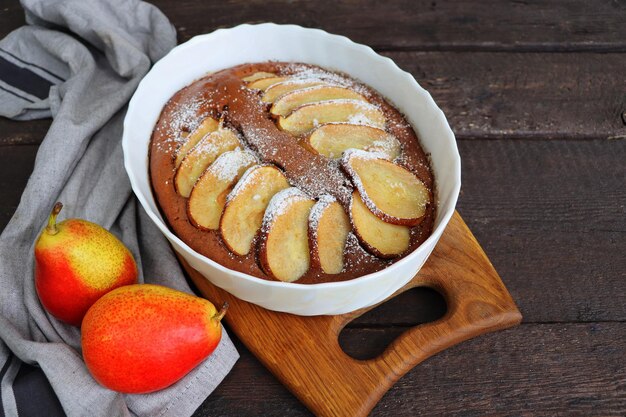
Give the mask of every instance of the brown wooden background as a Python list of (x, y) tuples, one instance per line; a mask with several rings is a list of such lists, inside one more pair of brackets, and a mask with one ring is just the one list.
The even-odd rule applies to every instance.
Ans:
[[(175, 25), (181, 42), (197, 34), (246, 22), (274, 21), (322, 28), (371, 46), (413, 74), (443, 108), (457, 136), (463, 164), (463, 184), (458, 209), (488, 254), (522, 311), (525, 322), (517, 328), (481, 337), (453, 348), (426, 361), (402, 378), (373, 411), (373, 416), (460, 415), (626, 415), (626, 2), (619, 0), (477, 1), (312, 1), (242, 0), (238, 1), (154, 0)], [(196, 411), (198, 416), (305, 416), (310, 413), (238, 343), (241, 359), (217, 391)], [(359, 358), (370, 357), (383, 350), (388, 342), (408, 327), (438, 317), (445, 308), (437, 294), (429, 290), (414, 290), (350, 324), (340, 338), (346, 351)], [(0, 228), (4, 227), (14, 212), (33, 165), (36, 151), (51, 121), (15, 122), (0, 119)], [(0, 37), (23, 24), (23, 13), (16, 0), (0, 4)]]

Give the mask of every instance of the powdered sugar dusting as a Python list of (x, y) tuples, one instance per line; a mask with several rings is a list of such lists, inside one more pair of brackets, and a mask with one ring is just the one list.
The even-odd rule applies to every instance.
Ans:
[[(314, 85), (301, 88), (296, 91), (303, 93), (318, 90), (326, 89), (330, 87), (335, 88), (340, 88), (347, 89), (348, 87), (338, 84), (333, 84), (322, 80), (318, 80), (324, 83), (322, 84)], [(312, 80), (300, 80), (296, 79), (297, 80), (282, 82), (285, 83), (297, 83), (295, 82), (305, 83)]]
[(242, 150), (240, 147), (224, 153), (217, 158), (209, 168), (218, 180), (232, 181), (236, 179), (239, 173), (242, 168), (251, 164), (258, 163), (258, 157), (248, 150)]
[[(365, 111), (380, 111), (380, 108), (376, 105), (372, 103), (356, 99), (348, 98), (337, 98), (333, 99), (323, 100), (303, 105), (302, 107), (315, 106), (327, 104), (338, 104), (336, 105), (344, 104), (348, 104), (357, 109)], [(353, 124), (359, 124), (352, 122), (347, 122)], [(354, 115), (357, 116), (361, 113)], [(366, 117), (363, 114), (362, 117)], [(342, 123), (341, 121), (337, 123)]]
[(272, 157), (277, 155), (278, 151), (277, 147), (272, 145), (271, 141), (266, 140), (272, 137), (273, 133), (269, 130), (263, 127), (252, 127), (247, 125), (243, 127), (243, 133), (245, 137), (252, 146), (256, 148), (262, 155), (266, 155), (268, 157)]
[(265, 91), (269, 91), (273, 88), (281, 86), (302, 85), (306, 88), (320, 87), (325, 85), (310, 85), (311, 83), (315, 83), (319, 82), (320, 83), (325, 82), (319, 78), (304, 78), (293, 77), (272, 85)]
[(347, 121), (351, 124), (360, 125), (373, 125), (374, 123), (365, 115), (361, 113), (360, 114), (356, 114), (349, 117)]
[(204, 154), (205, 153), (212, 154), (216, 153), (220, 149), (219, 144), (220, 134), (217, 132), (211, 132), (203, 138), (188, 152), (193, 154), (200, 153)]
[(335, 197), (327, 194), (323, 194), (311, 209), (309, 216), (309, 227), (311, 231), (316, 232), (319, 222), (323, 214), (328, 207), (333, 203), (337, 201)]
[(304, 80), (320, 80), (333, 85), (350, 88), (359, 93), (368, 93), (367, 89), (362, 86), (351, 79), (341, 74), (328, 71), (323, 69), (323, 68), (300, 64), (293, 63), (286, 66), (286, 73), (287, 73), (294, 78)]
[(344, 152), (342, 158), (341, 158), (343, 166), (347, 169), (351, 169), (350, 165), (349, 167), (351, 157), (352, 158), (356, 158), (369, 160), (382, 159), (386, 159), (384, 153), (374, 150), (367, 151), (365, 150), (351, 148), (345, 151)]
[(277, 217), (283, 215), (293, 202), (304, 199), (306, 200), (311, 199), (302, 191), (294, 186), (280, 191), (273, 196), (268, 205), (264, 214), (262, 229), (265, 233), (273, 222), (274, 222)]
[(349, 174), (353, 183), (358, 190), (362, 200), (371, 211), (374, 212), (378, 210), (374, 203), (368, 196), (360, 177), (353, 168), (351, 164), (351, 159), (356, 158), (370, 160), (382, 159), (387, 160), (387, 155), (381, 152), (373, 151), (367, 151), (356, 149), (349, 149), (345, 151), (341, 160), (342, 165)]
[[(326, 160), (316, 164), (312, 164), (309, 171), (310, 175), (291, 178), (292, 185), (296, 186), (314, 197), (322, 196), (324, 194), (331, 193), (341, 201), (348, 201), (351, 191), (350, 183), (340, 170), (338, 160)], [(328, 183), (335, 184), (340, 184), (330, 191), (327, 186)]]
[(389, 157), (392, 153), (399, 145), (396, 138), (390, 135), (389, 135), (384, 139), (382, 139), (373, 141), (370, 147), (370, 151), (378, 152), (382, 154), (386, 154)]
[(381, 262), (381, 259), (371, 254), (364, 249), (356, 236), (352, 230), (346, 238), (346, 243), (344, 249), (344, 270), (351, 270), (366, 262), (373, 261)]
[(231, 191), (226, 198), (226, 202), (229, 203), (234, 198), (245, 190), (249, 186), (254, 183), (255, 178), (255, 173), (262, 165), (254, 165), (247, 169)]
[[(378, 106), (374, 104), (360, 100), (349, 98), (336, 98), (334, 99), (324, 100), (317, 103), (335, 103), (337, 104), (348, 103), (355, 107), (365, 110), (379, 110)], [(309, 105), (315, 104), (314, 102)]]
[(205, 103), (203, 99), (196, 98), (178, 106), (176, 110), (170, 119), (169, 128), (174, 131), (181, 131), (185, 128), (192, 130), (200, 123), (198, 112)]
[[(346, 201), (350, 193), (349, 182), (339, 168), (338, 161), (316, 156), (297, 145), (292, 137), (285, 137), (283, 141), (269, 140), (276, 132), (269, 132), (265, 127), (254, 127), (245, 124), (242, 128), (245, 137), (260, 154), (265, 161), (273, 163), (284, 169), (291, 185), (300, 189), (313, 197), (317, 197), (323, 194), (331, 193), (341, 200)], [(297, 146), (294, 153), (293, 145)]]
[(180, 143), (184, 142), (185, 138), (183, 131), (193, 131), (204, 118), (200, 113), (205, 103), (204, 99), (195, 98), (194, 100), (190, 100), (178, 105), (170, 116), (167, 123), (159, 124), (155, 130), (165, 135), (167, 139), (159, 143), (159, 147), (164, 151), (170, 151), (178, 147)]

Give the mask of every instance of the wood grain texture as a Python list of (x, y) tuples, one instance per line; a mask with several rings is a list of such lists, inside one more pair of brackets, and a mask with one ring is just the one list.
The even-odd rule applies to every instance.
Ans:
[(2, 196), (0, 199), (0, 230), (3, 230), (15, 211), (19, 203), (22, 192), (25, 187), (34, 165), (37, 147), (35, 146), (22, 146), (18, 147), (0, 147), (0, 193)]
[[(345, 0), (330, 2), (299, 0), (227, 0), (216, 2), (189, 0), (176, 1), (166, 0), (151, 1), (164, 12), (177, 28), (180, 42), (184, 41), (197, 34), (210, 32), (220, 27), (229, 27), (240, 23), (270, 21), (278, 23), (294, 23), (309, 27), (317, 27), (353, 38), (357, 42), (369, 44), (379, 49), (460, 50), (528, 50), (573, 51), (587, 50), (626, 51), (626, 29), (623, 24), (626, 8), (624, 2), (613, 0), (599, 0), (592, 2), (584, 0), (559, 0), (548, 2), (513, 0), (508, 1), (492, 0), (478, 2), (470, 0), (440, 1), (435, 0), (363, 1)], [(23, 12), (17, 0), (7, 0), (0, 7), (0, 38), (24, 23)]]
[(383, 54), (390, 57), (403, 69), (411, 73), (422, 86), (428, 91), (443, 110), (458, 138), (464, 139), (481, 138), (598, 139), (617, 138), (626, 139), (626, 128), (622, 115), (626, 110), (626, 79), (621, 75), (626, 65), (626, 54), (564, 53), (541, 54), (537, 53), (481, 53), (389, 52)]
[(626, 242), (626, 141), (598, 141), (477, 141), (461, 141), (459, 145), (463, 163), (462, 190), (458, 209), (465, 218), (521, 308), (526, 320), (533, 322), (626, 320), (626, 258), (624, 252)]
[(309, 27), (315, 27), (347, 36), (358, 42), (369, 44), (379, 49), (394, 49), (401, 48), (427, 50), (437, 49), (460, 50), (626, 50), (626, 29), (623, 24), (626, 6), (620, 1), (602, 0), (593, 2), (560, 0), (551, 2), (490, 0), (479, 2), (468, 0), (445, 1), (427, 0), (378, 1), (374, 0), (359, 1), (345, 0), (331, 2), (307, 1), (243, 0), (212, 2), (154, 0), (155, 4), (168, 16), (177, 28), (180, 41), (184, 41), (197, 34), (209, 32), (220, 27), (230, 27), (241, 23), (270, 21), (278, 23), (293, 23)]
[[(560, 138), (565, 139), (626, 138), (626, 81), (623, 76), (626, 53), (519, 53), (525, 49), (543, 50), (552, 44), (551, 50), (622, 51), (618, 44), (626, 46), (626, 25), (621, 24), (626, 14), (626, 3), (607, 1), (559, 1), (546, 4), (495, 1), (478, 3), (469, 1), (435, 3), (429, 2), (371, 2), (358, 6), (352, 2), (327, 3), (299, 1), (291, 2), (243, 1), (223, 2), (169, 1), (161, 0), (156, 3), (181, 31), (180, 41), (186, 41), (189, 36), (209, 32), (216, 28), (248, 21), (274, 20), (324, 28), (381, 49), (402, 68), (410, 72), (433, 96), (446, 114), (458, 138)], [(5, 120), (0, 120), (0, 145), (40, 143), (48, 125), (46, 121), (33, 122), (24, 130)], [(17, 2), (9, 2), (9, 6), (0, 11), (0, 31), (21, 25), (23, 13)], [(455, 52), (410, 52), (411, 49), (427, 50), (446, 49), (430, 38), (439, 39)], [(391, 21), (382, 30), (374, 30), (381, 14)], [(474, 52), (478, 50), (490, 50), (495, 44), (511, 53)]]
[(47, 119), (28, 121), (16, 121), (0, 117), (0, 146), (27, 145), (37, 145), (42, 142), (52, 122), (52, 119)]
[(24, 11), (19, 2), (19, 0), (3, 0), (0, 4), (0, 38), (4, 38), (10, 32), (22, 26), (25, 22)]
[[(614, 323), (596, 323), (592, 324), (562, 324), (526, 325), (496, 334), (487, 335), (457, 346), (436, 356), (417, 367), (411, 377), (402, 379), (374, 412), (372, 416), (398, 415), (402, 416), (419, 415), (507, 415), (622, 416), (626, 414), (626, 368), (622, 365), (626, 354), (626, 325)], [(368, 337), (363, 331), (354, 342)], [(414, 394), (408, 402), (407, 397), (410, 392)]]
[[(412, 369), (391, 388), (371, 413), (372, 417), (397, 417), (456, 415), (471, 416), (557, 416), (622, 416), (626, 414), (626, 368), (622, 365), (626, 352), (626, 327), (622, 323), (554, 324), (523, 324), (512, 329), (482, 336), (443, 351)], [(294, 417), (311, 415), (252, 355), (243, 345), (237, 343), (241, 358), (233, 370), (219, 387), (196, 411), (195, 417), (236, 416)], [(394, 328), (388, 329), (346, 329), (348, 343), (359, 356), (367, 356), (380, 348), (371, 342), (381, 338), (380, 333), (399, 333), (407, 328)]]
[(352, 359), (343, 352), (338, 341), (339, 334), (345, 325), (371, 308), (337, 316), (304, 317), (270, 311), (238, 299), (213, 285), (179, 258), (198, 289), (217, 306), (226, 302), (230, 303), (229, 313), (225, 319), (232, 331), (271, 372), (312, 411), (319, 416), (366, 416), (396, 380), (425, 359), (451, 346), (484, 333), (510, 327), (520, 323), (521, 316), (514, 303), (488, 259), (459, 215), (455, 213), (431, 256), (417, 275), (397, 293), (419, 286), (431, 287), (442, 293), (446, 299), (447, 313), (439, 320), (408, 329), (400, 335), (377, 357), (363, 361)]

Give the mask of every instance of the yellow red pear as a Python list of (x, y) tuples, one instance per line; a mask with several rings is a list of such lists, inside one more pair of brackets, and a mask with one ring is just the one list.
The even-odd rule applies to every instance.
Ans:
[(126, 393), (147, 393), (165, 388), (179, 380), (206, 358), (215, 350), (221, 339), (221, 321), (227, 309), (227, 304), (219, 311), (207, 300), (159, 285), (141, 284), (121, 287), (105, 295), (90, 308), (81, 326), (83, 358), (93, 377), (102, 385), (113, 390)]
[(35, 285), (41, 303), (50, 314), (63, 321), (79, 327), (83, 318), (90, 306), (106, 293), (118, 287), (136, 283), (138, 274), (136, 263), (130, 251), (112, 234), (97, 224), (81, 219), (67, 219), (57, 224), (56, 219), (62, 208), (62, 203), (57, 203), (52, 210), (47, 227), (40, 234), (35, 244)]

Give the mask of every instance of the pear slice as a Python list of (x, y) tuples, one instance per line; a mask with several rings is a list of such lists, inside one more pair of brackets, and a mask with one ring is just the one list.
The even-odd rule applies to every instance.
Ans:
[(323, 125), (315, 129), (310, 135), (307, 140), (309, 147), (318, 153), (327, 157), (337, 159), (341, 157), (344, 151), (351, 148), (371, 151), (380, 153), (390, 160), (393, 160), (398, 157), (401, 151), (401, 146), (399, 141), (392, 135), (381, 129), (365, 125), (358, 125), (343, 123), (332, 123)]
[(430, 193), (426, 186), (416, 175), (404, 168), (383, 158), (375, 153), (352, 149), (345, 152), (342, 161), (342, 165), (352, 179), (365, 203), (372, 213), (388, 223), (411, 226), (419, 224), (423, 218), (430, 200)]
[(288, 80), (288, 77), (269, 77), (265, 78), (262, 78), (247, 84), (247, 88), (265, 91), (267, 89), (271, 86), (278, 83)]
[(218, 230), (222, 214), (228, 195), (239, 179), (248, 168), (259, 162), (256, 156), (251, 151), (238, 149), (223, 153), (210, 165), (194, 185), (187, 203), (188, 216), (192, 224), (199, 229), (208, 230)]
[(197, 180), (207, 167), (221, 154), (241, 146), (240, 140), (235, 132), (226, 128), (219, 128), (219, 129), (207, 135), (196, 144), (187, 154), (183, 159), (176, 172), (174, 180), (176, 189), (179, 194), (184, 197), (189, 197), (192, 189)]
[(300, 278), (310, 269), (310, 256), (308, 236), (308, 221), (309, 213), (315, 202), (297, 188), (291, 187), (277, 193), (270, 201), (263, 219), (261, 239), (259, 251), (259, 260), (264, 271), (269, 275), (281, 281), (292, 282)]
[[(340, 99), (352, 99), (360, 101), (367, 102), (366, 98), (360, 94), (354, 91), (344, 87), (329, 85), (319, 85), (290, 92), (283, 95), (276, 100), (272, 106), (270, 112), (275, 115), (282, 116), (286, 116), (296, 108), (306, 104), (327, 100)], [(266, 96), (274, 89), (277, 89), (282, 84), (277, 84), (267, 91)]]
[(347, 237), (352, 227), (349, 218), (340, 203), (337, 202), (333, 196), (325, 195), (312, 207), (309, 217), (309, 243), (311, 247), (312, 264), (321, 268), (324, 273), (329, 274), (338, 274), (343, 270), (344, 264), (344, 254)]
[(243, 78), (241, 79), (245, 82), (251, 82), (266, 78), (275, 77), (276, 77), (276, 74), (268, 72), (257, 72), (255, 73), (250, 75)]
[(272, 85), (266, 89), (264, 94), (262, 97), (262, 101), (266, 103), (273, 103), (279, 98), (291, 92), (296, 91), (315, 86), (329, 85), (320, 80), (302, 80), (296, 79), (294, 80), (288, 80), (278, 83)]
[(353, 227), (356, 235), (359, 240), (367, 250), (377, 256), (384, 258), (393, 258), (399, 256), (408, 250), (410, 242), (410, 229), (405, 226), (401, 226), (387, 223), (375, 216), (368, 208), (363, 201), (358, 191), (355, 190), (352, 195), (350, 209), (350, 213)]
[(322, 124), (337, 122), (347, 122), (357, 124), (365, 124), (380, 128), (383, 128), (385, 124), (385, 118), (382, 112), (375, 106), (371, 104), (356, 100), (346, 99), (339, 99), (303, 105), (295, 109), (291, 114), (286, 117), (279, 117), (278, 124), (279, 128), (295, 136), (301, 135)]
[(206, 135), (218, 129), (219, 121), (211, 117), (207, 117), (190, 133), (184, 138), (184, 142), (180, 145), (176, 151), (175, 158), (175, 167), (178, 168), (180, 164), (189, 151)]
[(283, 173), (275, 166), (257, 166), (250, 167), (239, 181), (228, 196), (220, 224), (220, 230), (223, 241), (232, 252), (238, 255), (245, 255), (250, 252), (253, 239), (261, 227), (265, 211), (272, 197), (278, 192), (289, 187), (289, 183)]

